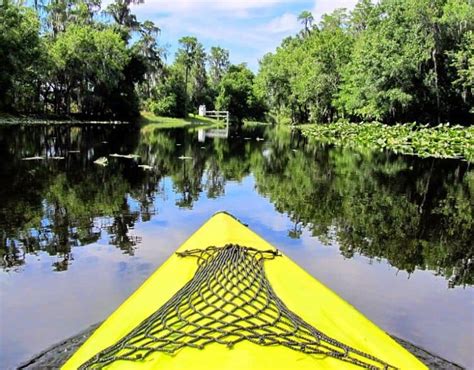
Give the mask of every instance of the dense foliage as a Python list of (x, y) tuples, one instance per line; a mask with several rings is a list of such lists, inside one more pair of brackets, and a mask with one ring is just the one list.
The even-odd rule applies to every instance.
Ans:
[(194, 37), (186, 36), (179, 40), (180, 45), (173, 64), (164, 68), (162, 78), (151, 91), (151, 97), (145, 104), (145, 108), (158, 115), (176, 117), (185, 117), (188, 113), (197, 111), (199, 105), (205, 104), (208, 110), (216, 109), (229, 111), (232, 119), (236, 124), (241, 124), (244, 118), (250, 118), (259, 119), (263, 118), (266, 109), (261, 98), (257, 97), (254, 86), (255, 75), (245, 64), (231, 65), (228, 51), (220, 47), (211, 47), (210, 52), (206, 53), (202, 44)]
[(100, 0), (62, 0), (36, 1), (29, 7), (16, 0), (7, 0), (0, 7), (0, 112), (53, 114), (61, 116), (74, 114), (83, 117), (129, 118), (139, 115), (139, 109), (170, 117), (185, 117), (204, 103), (208, 109), (229, 110), (234, 120), (241, 123), (244, 118), (262, 119), (265, 113), (276, 121), (296, 123), (308, 122), (319, 123), (339, 121), (422, 122), (437, 124), (441, 122), (470, 123), (474, 116), (474, 3), (470, 0), (382, 0), (378, 2), (360, 0), (351, 12), (339, 9), (328, 15), (324, 15), (317, 25), (311, 12), (304, 11), (298, 17), (303, 29), (296, 35), (285, 39), (274, 53), (266, 54), (260, 62), (260, 69), (256, 76), (243, 64), (231, 66), (229, 51), (217, 46), (207, 51), (195, 36), (185, 36), (178, 40), (179, 46), (172, 64), (164, 63), (166, 52), (156, 41), (161, 29), (150, 21), (139, 22), (131, 10), (131, 5), (141, 4), (144, 0), (115, 0), (102, 10)]
[(161, 29), (150, 21), (139, 22), (131, 10), (131, 4), (142, 4), (144, 0), (116, 0), (101, 11), (101, 0), (51, 0), (34, 3), (34, 8), (23, 5), (18, 1), (4, 1), (0, 7), (0, 57), (2, 64), (0, 71), (0, 113), (53, 115), (60, 116), (98, 117), (128, 119), (138, 116), (140, 108), (159, 115), (184, 118), (188, 113), (197, 111), (199, 105), (204, 104), (210, 109), (217, 107), (234, 112), (233, 117), (240, 124), (243, 118), (262, 118), (264, 109), (254, 92), (254, 74), (244, 65), (230, 66), (229, 51), (219, 47), (211, 47), (209, 54), (195, 36), (181, 37), (174, 62), (170, 65), (164, 64), (165, 50), (156, 42)]
[(32, 9), (6, 4), (0, 7), (0, 59), (1, 63), (0, 74), (0, 111), (10, 109), (16, 106), (21, 106), (32, 103), (30, 97), (35, 95), (35, 82), (38, 78), (38, 72), (40, 61), (42, 46), (42, 41), (39, 36), (40, 22)]
[(218, 95), (216, 101), (216, 108), (220, 110), (228, 110), (230, 115), (236, 120), (241, 121), (245, 118), (249, 117), (256, 118), (262, 117), (265, 109), (262, 102), (255, 96), (253, 88), (254, 80), (254, 74), (244, 65), (231, 66), (227, 72), (222, 78), (218, 86)]
[[(138, 85), (142, 84), (146, 75), (156, 71), (156, 64), (161, 65), (161, 55), (156, 52), (156, 41), (153, 37), (156, 27), (150, 22), (139, 23), (129, 9), (131, 4), (139, 0), (117, 0), (109, 5), (105, 11), (109, 16), (106, 23), (97, 20), (100, 9), (100, 0), (51, 0), (35, 4), (35, 9), (23, 5), (19, 2), (4, 1), (0, 8), (0, 56), (3, 65), (0, 71), (0, 111), (14, 113), (35, 113), (61, 115), (95, 116), (130, 118), (137, 115), (139, 111)], [(129, 42), (135, 33), (136, 43)]]
[(299, 16), (305, 28), (296, 36), (285, 39), (275, 53), (266, 54), (261, 62), (257, 82), (259, 96), (265, 99), (276, 120), (288, 120), (292, 122), (328, 122), (343, 118), (353, 121), (376, 120), (387, 122), (425, 121), (435, 123), (442, 121), (466, 122), (472, 119), (474, 100), (474, 3), (470, 0), (382, 0), (376, 3), (369, 0), (360, 0), (352, 12), (337, 10), (333, 14), (324, 16), (318, 25), (312, 25), (312, 17), (304, 12)]

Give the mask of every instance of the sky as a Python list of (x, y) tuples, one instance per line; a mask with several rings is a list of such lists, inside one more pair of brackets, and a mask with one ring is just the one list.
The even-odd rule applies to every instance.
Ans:
[(172, 62), (177, 48), (179, 38), (183, 36), (195, 36), (203, 44), (207, 51), (213, 46), (220, 46), (230, 51), (231, 62), (236, 64), (244, 62), (256, 73), (258, 69), (258, 62), (266, 53), (274, 51), (285, 37), (296, 34), (302, 27), (296, 17), (304, 10), (308, 10), (312, 12), (316, 22), (321, 18), (322, 14), (329, 13), (338, 8), (352, 9), (357, 0), (222, 0), (145, 0), (144, 4), (133, 6), (133, 10), (140, 21), (151, 20), (162, 30), (159, 42), (161, 46), (166, 46), (168, 50), (167, 62)]

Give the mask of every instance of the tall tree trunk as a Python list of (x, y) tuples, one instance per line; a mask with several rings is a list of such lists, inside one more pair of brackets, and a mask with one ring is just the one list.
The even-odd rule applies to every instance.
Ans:
[(437, 115), (437, 122), (439, 125), (441, 120), (440, 115), (440, 103), (439, 80), (439, 75), (438, 56), (439, 34), (439, 28), (436, 23), (433, 24), (434, 46), (431, 54), (433, 63), (434, 70), (435, 84), (436, 105)]
[(185, 118), (187, 117), (188, 111), (188, 78), (189, 70), (186, 66), (185, 71)]

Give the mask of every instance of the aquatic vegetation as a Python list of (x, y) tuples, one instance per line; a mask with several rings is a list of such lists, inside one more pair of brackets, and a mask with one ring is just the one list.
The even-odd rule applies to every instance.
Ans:
[(152, 170), (153, 168), (152, 166), (148, 165), (138, 165), (138, 167), (143, 169), (144, 170)]
[(108, 159), (105, 157), (101, 157), (94, 161), (95, 164), (103, 166), (107, 166), (108, 164)]
[(354, 148), (360, 147), (378, 149), (388, 149), (398, 153), (426, 157), (449, 158), (460, 158), (471, 162), (474, 161), (474, 127), (451, 126), (447, 124), (442, 124), (435, 127), (413, 123), (390, 126), (377, 122), (356, 124), (344, 122), (316, 125), (305, 125), (300, 128), (302, 133), (306, 136), (321, 142)]
[(136, 159), (140, 157), (139, 155), (133, 154), (122, 154), (112, 153), (114, 154), (110, 154), (109, 157), (123, 158), (128, 159)]
[(45, 158), (41, 156), (33, 156), (31, 157), (26, 157), (21, 159), (24, 161), (38, 160), (42, 160)]

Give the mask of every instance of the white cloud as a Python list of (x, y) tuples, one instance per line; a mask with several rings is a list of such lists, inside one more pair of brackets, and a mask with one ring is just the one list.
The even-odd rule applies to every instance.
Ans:
[(300, 29), (300, 25), (295, 14), (286, 13), (281, 16), (275, 18), (261, 28), (261, 30), (271, 33), (296, 33)]
[(285, 2), (289, 4), (289, 0), (223, 0), (219, 1), (215, 0), (180, 0), (166, 1), (156, 0), (154, 1), (147, 1), (143, 4), (135, 5), (134, 8), (137, 13), (159, 14), (167, 13), (174, 14), (191, 14), (197, 17), (213, 16), (218, 13), (223, 14), (227, 14), (230, 16), (249, 15), (248, 11), (272, 7)]
[(155, 22), (162, 30), (162, 42), (171, 44), (168, 61), (172, 61), (179, 38), (185, 35), (194, 35), (209, 48), (212, 45), (219, 45), (230, 50), (232, 63), (246, 62), (250, 68), (256, 71), (258, 66), (258, 59), (268, 52), (274, 50), (285, 36), (295, 34), (300, 28), (296, 15), (288, 12), (273, 17), (261, 16), (264, 10), (274, 14), (275, 10), (266, 8), (282, 2), (282, 0), (244, 1), (223, 1), (219, 2), (206, 0), (189, 1), (181, 0), (176, 0), (161, 7), (160, 2), (149, 1), (135, 7), (134, 11), (140, 20), (149, 19)]
[[(297, 19), (297, 15), (300, 11), (311, 8), (314, 0), (170, 0), (145, 0), (144, 4), (132, 5), (133, 11), (141, 22), (147, 19), (152, 20), (162, 31), (160, 39), (161, 45), (169, 45), (168, 62), (172, 61), (177, 47), (179, 38), (186, 35), (196, 36), (203, 43), (207, 49), (213, 45), (218, 45), (230, 50), (231, 59), (233, 63), (247, 62), (250, 68), (256, 72), (258, 65), (258, 60), (266, 53), (274, 50), (281, 42), (284, 37), (297, 33), (301, 27)], [(113, 0), (103, 0), (104, 7)]]
[(345, 8), (350, 10), (354, 7), (358, 0), (316, 0), (312, 11), (315, 21), (319, 22), (323, 14), (327, 14), (331, 13), (335, 10), (341, 8)]

